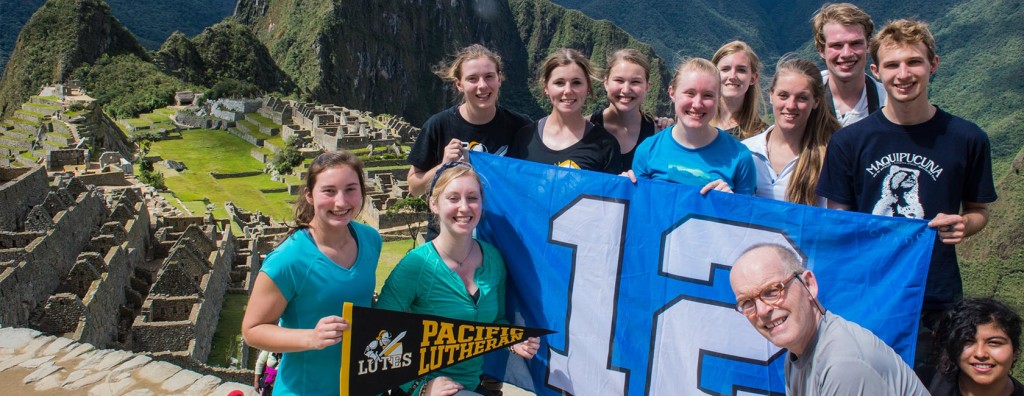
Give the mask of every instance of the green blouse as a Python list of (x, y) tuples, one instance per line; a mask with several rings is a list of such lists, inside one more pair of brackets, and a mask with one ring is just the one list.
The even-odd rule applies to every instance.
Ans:
[[(506, 268), (501, 254), (494, 246), (482, 241), (477, 241), (483, 254), (483, 263), (475, 272), (474, 277), (479, 290), (479, 297), (476, 303), (468, 292), (459, 275), (446, 265), (432, 243), (426, 243), (410, 251), (398, 264), (385, 282), (375, 307), (383, 309), (441, 316), (459, 320), (505, 324), (505, 290)], [(419, 386), (438, 376), (448, 376), (469, 390), (477, 389), (484, 361), (482, 355), (425, 375)]]

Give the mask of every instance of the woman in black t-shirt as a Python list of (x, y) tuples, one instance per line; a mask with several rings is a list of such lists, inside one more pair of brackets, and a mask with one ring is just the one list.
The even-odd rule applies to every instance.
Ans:
[(576, 50), (563, 48), (555, 51), (541, 64), (540, 73), (544, 93), (551, 100), (552, 110), (549, 115), (519, 130), (509, 152), (510, 157), (558, 166), (616, 174), (623, 172), (622, 157), (617, 139), (600, 126), (592, 124), (583, 117), (582, 108), (588, 96), (592, 94), (593, 71), (588, 59)]
[(653, 135), (657, 129), (653, 118), (640, 109), (651, 86), (649, 82), (650, 74), (650, 63), (647, 57), (637, 50), (628, 48), (615, 51), (609, 56), (606, 64), (608, 68), (603, 81), (609, 103), (607, 108), (595, 112), (589, 116), (589, 121), (604, 128), (617, 139), (623, 159), (623, 169), (630, 169), (636, 147), (645, 139)]
[[(497, 105), (499, 91), (504, 77), (501, 60), (496, 53), (479, 44), (475, 44), (462, 49), (451, 62), (438, 68), (435, 73), (449, 81), (462, 96), (461, 103), (435, 114), (427, 120), (408, 156), (408, 161), (411, 166), (408, 176), (409, 190), (414, 195), (424, 194), (438, 167), (443, 163), (460, 160), (465, 154), (464, 149), (488, 152), (493, 154), (504, 155), (518, 130), (531, 122), (529, 118)], [(426, 240), (432, 240), (437, 234), (437, 225), (432, 218), (428, 225)]]

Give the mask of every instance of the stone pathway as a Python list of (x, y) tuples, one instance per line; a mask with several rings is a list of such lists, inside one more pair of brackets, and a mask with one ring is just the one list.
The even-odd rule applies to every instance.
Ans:
[(91, 344), (81, 344), (66, 338), (46, 335), (34, 330), (18, 328), (0, 328), (0, 387), (6, 394), (29, 395), (56, 394), (67, 395), (131, 395), (136, 396), (169, 394), (225, 396), (234, 390), (241, 390), (245, 395), (254, 394), (252, 386), (233, 382), (225, 382), (214, 376), (199, 374), (166, 362), (156, 361), (147, 356), (126, 351), (95, 349)]

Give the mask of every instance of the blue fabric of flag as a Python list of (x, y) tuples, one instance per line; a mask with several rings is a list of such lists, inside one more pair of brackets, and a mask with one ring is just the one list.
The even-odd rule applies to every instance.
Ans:
[(714, 191), (702, 196), (697, 188), (648, 179), (632, 183), (628, 178), (527, 162), (474, 152), (470, 159), (483, 181), (485, 202), (478, 236), (499, 248), (508, 266), (508, 308), (510, 323), (557, 331), (543, 338), (539, 354), (529, 362), (503, 353), (489, 358), (484, 372), (542, 395), (557, 395), (564, 391), (575, 395), (658, 394), (784, 394), (783, 361), (786, 352), (765, 341), (734, 308), (735, 300), (728, 281), (731, 264), (750, 245), (766, 242), (781, 243), (797, 252), (819, 279), (819, 298), (825, 308), (874, 332), (908, 362), (913, 360), (918, 322), (934, 235), (925, 221), (837, 211)]

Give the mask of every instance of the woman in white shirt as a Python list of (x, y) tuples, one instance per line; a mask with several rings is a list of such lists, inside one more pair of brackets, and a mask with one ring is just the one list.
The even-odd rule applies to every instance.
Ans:
[(769, 90), (770, 100), (775, 122), (763, 132), (742, 141), (752, 153), (758, 174), (756, 196), (795, 203), (824, 207), (826, 201), (814, 193), (822, 165), (827, 144), (833, 133), (841, 127), (835, 117), (823, 103), (824, 87), (818, 68), (813, 62), (805, 59), (784, 57), (778, 65)]

